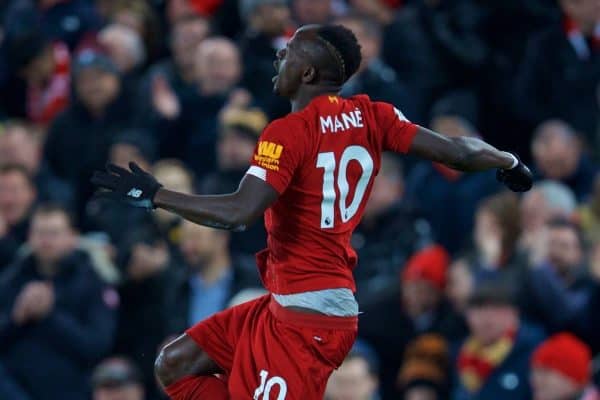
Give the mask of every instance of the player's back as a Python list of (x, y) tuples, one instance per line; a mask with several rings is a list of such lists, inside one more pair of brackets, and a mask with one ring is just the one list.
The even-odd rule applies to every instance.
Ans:
[[(275, 121), (265, 129), (256, 150), (251, 173), (265, 179), (280, 193), (280, 197), (266, 213), (265, 220), (268, 232), (268, 249), (258, 255), (258, 259), (264, 283), (274, 293), (285, 294), (336, 288), (355, 289), (351, 270), (356, 263), (356, 254), (350, 244), (350, 238), (361, 218), (375, 178), (379, 170), (381, 154), (385, 149), (406, 152), (417, 126), (406, 121), (400, 112), (388, 104), (372, 102), (367, 96), (357, 96), (347, 99), (336, 96), (319, 96), (302, 110)], [(393, 139), (388, 135), (395, 131)]]

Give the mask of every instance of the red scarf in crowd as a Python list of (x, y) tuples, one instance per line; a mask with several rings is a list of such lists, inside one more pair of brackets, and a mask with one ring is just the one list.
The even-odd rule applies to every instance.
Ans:
[(505, 360), (513, 348), (516, 336), (516, 330), (511, 330), (504, 335), (497, 341), (490, 345), (485, 346), (479, 341), (473, 337), (468, 338), (460, 350), (457, 362), (460, 379), (464, 387), (472, 393), (479, 391), (493, 371)]
[(583, 60), (589, 59), (592, 51), (600, 51), (600, 23), (597, 23), (592, 35), (591, 47), (574, 20), (566, 16), (563, 23), (563, 27), (569, 41), (573, 47), (578, 57)]
[(52, 121), (55, 116), (65, 108), (69, 101), (70, 85), (70, 55), (67, 47), (64, 43), (58, 42), (53, 44), (53, 51), (55, 66), (54, 72), (45, 87), (29, 87), (27, 90), (27, 111), (28, 117), (33, 123), (45, 125)]

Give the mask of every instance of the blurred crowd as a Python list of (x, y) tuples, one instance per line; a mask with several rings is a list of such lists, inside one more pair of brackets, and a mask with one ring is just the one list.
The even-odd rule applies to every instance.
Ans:
[(326, 400), (599, 400), (593, 358), (600, 346), (600, 230), (600, 0), (9, 0), (0, 2), (0, 400), (164, 400), (153, 376), (153, 362), (159, 347), (191, 325), (227, 307), (263, 294), (252, 255), (266, 245), (262, 223), (240, 234), (193, 225), (163, 211), (149, 213), (94, 197), (89, 175), (109, 161), (125, 167), (131, 160), (153, 173), (166, 188), (189, 193), (225, 193), (235, 190), (249, 163), (258, 137), (268, 122), (289, 112), (289, 103), (272, 95), (273, 57), (300, 24), (336, 22), (353, 29), (362, 47), (363, 59), (359, 72), (343, 88), (344, 97), (364, 92), (376, 100), (391, 102), (413, 121), (450, 136), (477, 136), (519, 155), (535, 169), (535, 188), (521, 196), (502, 191), (492, 171), (467, 175), (434, 163), (386, 153), (362, 222), (351, 240), (360, 257), (355, 273), (360, 311), (359, 340), (343, 365), (330, 377)]

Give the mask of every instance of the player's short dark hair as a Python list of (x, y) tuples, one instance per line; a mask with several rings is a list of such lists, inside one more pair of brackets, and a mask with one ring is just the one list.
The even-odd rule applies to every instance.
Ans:
[(352, 31), (341, 25), (324, 25), (318, 28), (317, 33), (318, 38), (320, 39), (336, 61), (337, 76), (342, 84), (346, 82), (358, 69), (362, 60), (361, 47), (356, 37)]

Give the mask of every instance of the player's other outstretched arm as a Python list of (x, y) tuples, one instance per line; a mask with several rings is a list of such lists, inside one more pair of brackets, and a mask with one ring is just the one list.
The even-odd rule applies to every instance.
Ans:
[(100, 188), (106, 189), (97, 196), (105, 197), (124, 202), (130, 205), (150, 210), (159, 207), (175, 213), (186, 219), (199, 224), (222, 229), (241, 231), (245, 229), (261, 216), (264, 212), (278, 197), (278, 192), (267, 183), (260, 179), (250, 175), (245, 176), (236, 192), (223, 195), (191, 195), (167, 190), (150, 174), (143, 170), (134, 163), (130, 163), (129, 170), (112, 164), (107, 165), (106, 171), (97, 171), (92, 178), (92, 183)]
[(278, 193), (266, 182), (251, 175), (246, 175), (242, 180), (237, 191), (233, 193), (224, 195), (189, 195), (160, 188), (154, 199), (155, 206), (175, 213), (186, 219), (199, 224), (228, 230), (243, 231), (265, 213), (263, 212), (278, 198)]
[(418, 130), (413, 139), (409, 149), (409, 153), (432, 161), (441, 163), (458, 170), (470, 172), (492, 169), (498, 169), (497, 178), (511, 190), (519, 192), (530, 190), (532, 183), (532, 175), (529, 169), (513, 154), (499, 150), (480, 139), (472, 137), (448, 137), (419, 126)]

